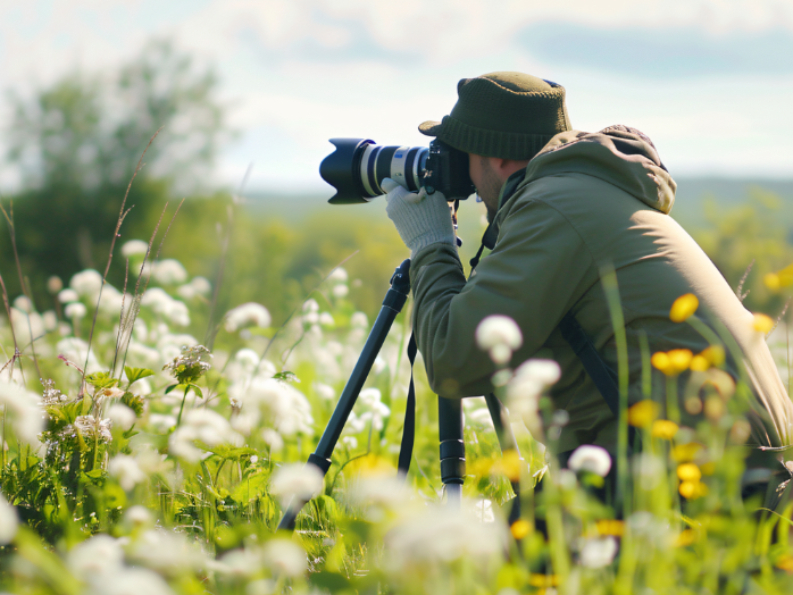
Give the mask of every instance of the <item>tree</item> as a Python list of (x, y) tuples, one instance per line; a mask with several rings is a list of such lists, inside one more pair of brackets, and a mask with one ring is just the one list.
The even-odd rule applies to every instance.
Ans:
[[(22, 171), (23, 190), (13, 199), (19, 251), (25, 273), (30, 275), (34, 286), (41, 288), (49, 275), (66, 277), (83, 268), (101, 268), (105, 262), (123, 197), (144, 148), (157, 129), (164, 128), (146, 154), (147, 165), (139, 172), (127, 203), (135, 208), (121, 230), (125, 237), (146, 237), (152, 232), (150, 211), (161, 209), (167, 196), (174, 191), (186, 192), (197, 188), (211, 171), (220, 144), (229, 137), (223, 107), (216, 97), (217, 80), (211, 69), (197, 68), (190, 56), (180, 53), (167, 41), (153, 41), (136, 58), (109, 76), (72, 74), (27, 99), (11, 93), (14, 115), (7, 132), (9, 147), (7, 160)], [(7, 237), (0, 239), (0, 264), (6, 272), (11, 261)], [(112, 275), (117, 279), (123, 274), (123, 263), (117, 261)]]

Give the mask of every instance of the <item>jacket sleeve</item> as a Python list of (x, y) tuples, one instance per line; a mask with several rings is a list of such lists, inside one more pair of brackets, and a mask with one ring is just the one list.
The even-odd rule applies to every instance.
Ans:
[(435, 244), (420, 251), (411, 266), (411, 279), (414, 295), (414, 330), (432, 389), (441, 396), (456, 397), (480, 395), (493, 390), (490, 380), (495, 368), (488, 355), (476, 346), (475, 329), (485, 317), (495, 314), (506, 315), (516, 321), (523, 335), (523, 345), (514, 355), (511, 365), (516, 366), (537, 353), (571, 306), (598, 277), (586, 246), (572, 225), (557, 211), (542, 201), (524, 201), (515, 204), (505, 216), (493, 251), (481, 261), (467, 282), (454, 246)]

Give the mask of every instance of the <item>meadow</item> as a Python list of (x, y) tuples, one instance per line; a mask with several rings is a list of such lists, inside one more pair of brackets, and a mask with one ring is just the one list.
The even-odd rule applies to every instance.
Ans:
[[(553, 362), (533, 361), (498, 373), (495, 390), (508, 408), (520, 451), (502, 452), (483, 398), (463, 400), (467, 468), (462, 507), (447, 506), (438, 465), (437, 398), (429, 391), (420, 357), (415, 366), (418, 402), (416, 443), (410, 474), (400, 478), (395, 471), (410, 371), (404, 349), (409, 331), (409, 304), (395, 322), (335, 450), (330, 471), (325, 477), (305, 465), (330, 417), (404, 251), (385, 217), (319, 213), (293, 224), (250, 217), (229, 197), (184, 205), (169, 224), (173, 206), (151, 239), (122, 237), (112, 250), (116, 275), (108, 282), (104, 266), (40, 280), (41, 292), (4, 290), (11, 280), (26, 289), (27, 270), (3, 270), (5, 315), (0, 317), (2, 434), (0, 454), (0, 587), (10, 593), (48, 594), (291, 593), (619, 594), (790, 593), (793, 588), (793, 546), (788, 539), (792, 508), (765, 512), (758, 498), (743, 503), (740, 485), (748, 426), (742, 415), (745, 384), (724, 377), (719, 344), (707, 353), (643, 354), (646, 366), (663, 370), (671, 387), (679, 374), (692, 370), (685, 406), (704, 412), (702, 424), (689, 428), (662, 417), (650, 398), (622, 409), (625, 418), (642, 437), (642, 449), (613, 461), (604, 450), (584, 448), (566, 470), (554, 463), (555, 438), (567, 420), (546, 395), (557, 374)], [(735, 208), (697, 236), (734, 286), (752, 290), (745, 303), (756, 312), (756, 333), (766, 334), (785, 381), (790, 382), (789, 314), (782, 311), (793, 278), (791, 248), (768, 202)], [(616, 508), (604, 505), (596, 495), (612, 465), (617, 467), (624, 496)], [(292, 498), (307, 499), (294, 533), (276, 530), (285, 507)], [(496, 321), (482, 352), (509, 349), (510, 321)], [(482, 214), (467, 204), (466, 239), (476, 237)], [(508, 524), (514, 484), (520, 484), (521, 517)], [(695, 320), (695, 308), (683, 298), (681, 325)], [(619, 334), (619, 293), (615, 287), (613, 318)], [(24, 254), (25, 231), (20, 227), (15, 247)], [(225, 222), (212, 242), (195, 240), (210, 237), (218, 220)], [(545, 488), (536, 498), (533, 486), (542, 477)], [(752, 257), (757, 261), (748, 278), (744, 273)]]

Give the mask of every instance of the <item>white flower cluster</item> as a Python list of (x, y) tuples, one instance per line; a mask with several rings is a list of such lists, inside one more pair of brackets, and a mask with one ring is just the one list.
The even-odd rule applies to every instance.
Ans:
[(306, 502), (318, 494), (324, 485), (324, 475), (317, 467), (311, 464), (288, 464), (281, 467), (274, 473), (270, 485), (270, 492), (280, 497), (283, 504), (287, 503), (293, 498)]
[(358, 410), (352, 412), (345, 427), (345, 432), (355, 434), (362, 432), (371, 425), (374, 431), (378, 432), (382, 430), (384, 426), (384, 421), (390, 414), (390, 408), (380, 401), (382, 398), (380, 390), (375, 388), (367, 388), (360, 391), (355, 407)]
[(39, 443), (38, 436), (44, 429), (44, 420), (40, 408), (40, 397), (20, 385), (0, 379), (0, 405), (5, 422), (9, 425), (15, 436), (22, 442), (38, 447)]
[(493, 362), (499, 365), (505, 365), (509, 363), (513, 352), (522, 345), (522, 334), (517, 324), (510, 317), (499, 315), (491, 315), (482, 320), (477, 327), (475, 335), (478, 347), (488, 352)]
[[(231, 385), (229, 389), (229, 395), (240, 411), (231, 421), (233, 429), (245, 435), (249, 435), (258, 430), (273, 430), (283, 437), (290, 437), (296, 434), (313, 435), (313, 419), (309, 402), (303, 394), (288, 383), (261, 373), (252, 378), (246, 378)], [(278, 438), (269, 431), (264, 437), (277, 451), (279, 446)]]
[(249, 302), (236, 307), (228, 312), (225, 317), (224, 327), (227, 332), (234, 332), (242, 328), (249, 326), (254, 326), (264, 328), (269, 327), (271, 323), (271, 317), (268, 310), (262, 305), (257, 303)]
[(155, 313), (172, 323), (181, 326), (186, 326), (190, 324), (190, 318), (188, 309), (185, 303), (179, 300), (174, 299), (164, 290), (158, 287), (154, 287), (146, 290), (142, 296), (141, 301), (141, 305), (146, 307)]
[(338, 267), (332, 271), (327, 280), (334, 285), (331, 290), (332, 295), (336, 298), (343, 298), (347, 296), (349, 292), (348, 281), (348, 274), (344, 268)]
[(543, 393), (552, 385), (558, 381), (561, 375), (561, 371), (557, 363), (551, 360), (533, 359), (525, 362), (518, 368), (507, 386), (508, 405), (510, 412), (522, 418), (527, 428), (537, 437), (541, 435), (541, 425), (538, 415), (539, 400)]
[(235, 431), (224, 417), (212, 410), (202, 408), (189, 410), (185, 415), (180, 426), (169, 436), (168, 450), (171, 455), (189, 462), (198, 462), (206, 455), (205, 451), (198, 447), (196, 442), (211, 448), (223, 444), (229, 444), (235, 446), (242, 446), (243, 438)]

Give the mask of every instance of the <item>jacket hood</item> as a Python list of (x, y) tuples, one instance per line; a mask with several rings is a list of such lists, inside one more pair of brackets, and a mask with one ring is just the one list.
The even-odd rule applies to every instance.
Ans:
[(527, 166), (524, 184), (543, 177), (572, 173), (579, 173), (599, 178), (625, 191), (654, 209), (669, 214), (674, 203), (676, 184), (661, 161), (654, 145), (648, 137), (636, 129), (621, 125), (615, 125), (594, 133), (574, 131), (563, 132), (554, 136)]

